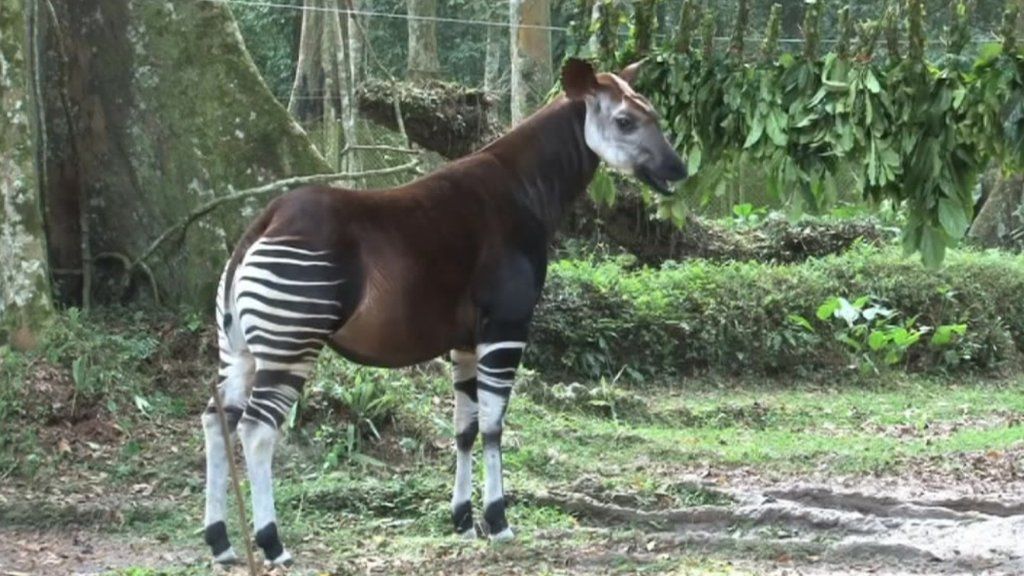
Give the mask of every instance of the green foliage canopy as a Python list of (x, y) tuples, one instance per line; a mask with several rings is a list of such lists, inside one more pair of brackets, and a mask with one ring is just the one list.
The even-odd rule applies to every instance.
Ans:
[[(981, 170), (992, 160), (1011, 170), (1024, 166), (1024, 61), (1011, 32), (1016, 13), (1005, 14), (1004, 42), (983, 45), (975, 58), (962, 54), (969, 40), (967, 9), (960, 1), (944, 33), (945, 53), (936, 57), (926, 56), (925, 15), (921, 0), (908, 0), (899, 19), (891, 9), (883, 20), (855, 25), (842, 10), (837, 41), (826, 54), (819, 54), (822, 4), (808, 4), (803, 29), (806, 42), (800, 54), (777, 50), (778, 20), (772, 18), (759, 54), (747, 58), (742, 51), (746, 17), (738, 17), (729, 51), (718, 50), (708, 42), (715, 31), (711, 13), (699, 14), (695, 1), (684, 1), (676, 34), (665, 34), (663, 43), (650, 51), (650, 64), (642, 69), (638, 89), (649, 96), (675, 136), (675, 145), (687, 157), (692, 176), (673, 198), (659, 201), (659, 214), (682, 224), (689, 204), (704, 203), (724, 192), (746, 162), (766, 167), (769, 192), (780, 199), (792, 214), (822, 211), (836, 199), (838, 170), (854, 169), (857, 191), (868, 201), (907, 208), (903, 239), (907, 254), (919, 251), (926, 266), (940, 265), (947, 247), (954, 246), (964, 235), (972, 218), (974, 185)], [(624, 15), (604, 15), (585, 32), (598, 38), (598, 58), (606, 69), (616, 69), (639, 55), (631, 42), (620, 50), (607, 26), (622, 26)], [(702, 50), (693, 49), (690, 31), (702, 20)], [(644, 37), (651, 32), (636, 29), (649, 19), (634, 19), (629, 27), (632, 37)], [(885, 55), (875, 53), (883, 29), (891, 47)], [(907, 33), (906, 42), (893, 43), (902, 23)], [(602, 10), (617, 11), (615, 3), (604, 3)]]

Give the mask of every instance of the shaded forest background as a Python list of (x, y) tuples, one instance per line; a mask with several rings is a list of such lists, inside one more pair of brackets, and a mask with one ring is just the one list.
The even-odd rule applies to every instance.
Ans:
[[(404, 182), (485, 143), (545, 101), (554, 82), (553, 73), (566, 54), (586, 50), (586, 30), (602, 5), (619, 8), (619, 35), (628, 38), (633, 3), (584, 0), (513, 0), (493, 3), (462, 0), (199, 0), (179, 3), (111, 0), (2, 0), (5, 101), (4, 147), (21, 152), (5, 170), (4, 314), (10, 340), (31, 345), (31, 327), (54, 307), (147, 302), (179, 308), (206, 310), (224, 258), (247, 223), (272, 195), (309, 180), (372, 188)], [(683, 232), (652, 218), (630, 182), (616, 182), (626, 192), (613, 210), (582, 205), (569, 228), (567, 237), (607, 240), (649, 263), (688, 256), (687, 247), (697, 250), (710, 229), (697, 219)], [(778, 207), (764, 189), (762, 174), (752, 165), (749, 174), (703, 211), (710, 217), (755, 216)], [(854, 20), (878, 19), (889, 8), (906, 10), (901, 1), (822, 2), (822, 43), (826, 48), (838, 38), (840, 8), (848, 7)], [(971, 2), (969, 53), (998, 38), (1005, 3), (992, 0)], [(780, 1), (782, 50), (799, 50), (806, 1)], [(924, 1), (929, 50), (939, 54), (953, 4)], [(742, 8), (738, 1), (714, 2), (715, 50), (727, 50), (729, 33)], [(653, 43), (670, 44), (683, 2), (651, 1), (655, 19), (663, 24)], [(770, 2), (746, 3), (752, 45), (769, 20)], [(1015, 218), (1020, 194), (1001, 201), (999, 213)], [(838, 208), (860, 215), (872, 209), (854, 197)], [(990, 235), (1007, 236), (1007, 225), (997, 218)], [(1005, 187), (1003, 178), (994, 173), (988, 188)], [(989, 194), (979, 191), (979, 209)]]

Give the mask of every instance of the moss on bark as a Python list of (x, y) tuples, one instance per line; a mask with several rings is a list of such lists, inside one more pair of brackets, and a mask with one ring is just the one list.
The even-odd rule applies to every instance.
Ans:
[(27, 25), (35, 5), (33, 1), (0, 0), (0, 343), (9, 342), (18, 349), (34, 347), (37, 333), (51, 317), (52, 309), (43, 220), (40, 212), (39, 189), (36, 171), (33, 129), (36, 119), (30, 52), (32, 39)]
[[(68, 111), (69, 122), (49, 122), (53, 145), (47, 213), (52, 228), (73, 227), (74, 214), (87, 205), (91, 253), (118, 253), (133, 259), (155, 238), (200, 204), (217, 196), (289, 176), (331, 171), (303, 132), (269, 91), (246, 51), (232, 15), (224, 5), (208, 2), (125, 2), (121, 0), (53, 0), (59, 22), (47, 36), (47, 113), (52, 119)], [(211, 307), (215, 284), (232, 244), (268, 199), (259, 197), (242, 204), (227, 204), (190, 226), (181, 239), (166, 243), (148, 263), (165, 302), (195, 308)], [(82, 268), (82, 251), (75, 249), (76, 234), (52, 233), (51, 257), (62, 270)], [(116, 259), (99, 258), (96, 298), (114, 299), (121, 295), (114, 282), (122, 268)], [(70, 274), (64, 277), (62, 298), (73, 303), (80, 288)]]

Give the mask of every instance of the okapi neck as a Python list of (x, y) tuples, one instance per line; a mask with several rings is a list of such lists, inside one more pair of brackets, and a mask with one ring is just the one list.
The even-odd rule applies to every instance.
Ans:
[(512, 186), (515, 196), (544, 223), (548, 242), (552, 239), (565, 214), (573, 202), (582, 195), (593, 178), (600, 159), (586, 144), (584, 133), (586, 107), (584, 103), (561, 98), (540, 110), (488, 147), (489, 151), (512, 168), (514, 175)]

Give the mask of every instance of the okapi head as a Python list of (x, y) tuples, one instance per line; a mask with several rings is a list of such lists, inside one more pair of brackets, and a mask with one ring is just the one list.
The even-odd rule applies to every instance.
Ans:
[(660, 193), (670, 194), (670, 182), (684, 179), (687, 175), (686, 165), (664, 135), (659, 125), (659, 117), (647, 99), (633, 90), (632, 85), (641, 63), (634, 63), (617, 74), (595, 72), (591, 64), (571, 57), (562, 69), (562, 84), (568, 99), (585, 101), (587, 109), (584, 132), (586, 143), (591, 150), (614, 169), (633, 175)]

